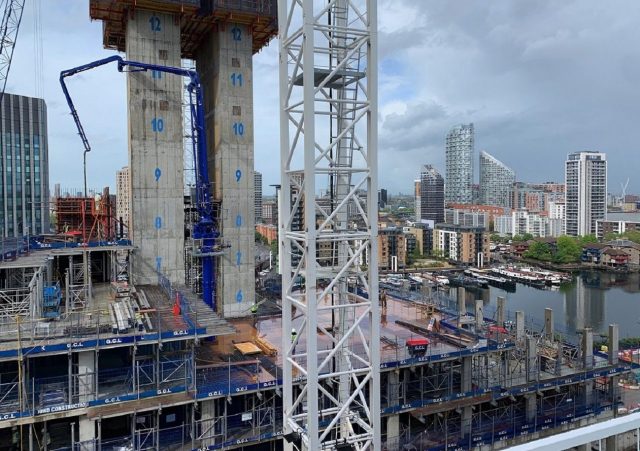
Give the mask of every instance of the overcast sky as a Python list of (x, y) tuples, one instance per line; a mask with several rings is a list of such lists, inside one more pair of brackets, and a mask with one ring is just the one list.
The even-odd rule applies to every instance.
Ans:
[[(640, 127), (637, 122), (640, 111), (640, 26), (640, 2), (629, 0), (544, 0), (475, 2), (458, 0), (381, 0), (379, 4), (380, 54), (380, 167), (385, 168), (378, 183), (392, 192), (411, 192), (418, 165), (432, 163), (444, 174), (444, 141), (447, 131), (456, 124), (474, 122), (476, 133), (476, 163), (479, 150), (485, 150), (515, 169), (518, 181), (563, 181), (563, 164), (567, 153), (580, 150), (606, 151), (609, 162), (609, 190), (620, 192), (620, 183), (630, 179), (628, 192), (640, 192), (640, 177), (634, 177), (640, 168)], [(50, 181), (66, 187), (82, 187), (82, 147), (58, 83), (58, 72), (114, 53), (102, 49), (102, 24), (89, 21), (87, 0), (33, 0), (27, 2), (6, 92), (35, 96), (33, 2), (41, 1), (44, 63), (44, 96), (48, 105)], [(89, 163), (90, 188), (115, 185), (115, 171), (127, 162), (127, 147), (125, 78), (113, 68), (102, 68), (74, 78), (69, 85), (93, 148)], [(263, 175), (266, 195), (272, 192), (268, 185), (279, 181), (278, 152), (277, 42), (273, 43), (254, 58), (255, 166)]]

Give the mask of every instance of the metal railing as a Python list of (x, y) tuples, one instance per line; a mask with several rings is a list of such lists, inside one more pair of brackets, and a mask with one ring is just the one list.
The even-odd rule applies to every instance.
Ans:
[(128, 367), (111, 368), (87, 373), (46, 377), (33, 377), (20, 384), (15, 374), (2, 375), (2, 379), (14, 379), (9, 382), (0, 384), (0, 414), (9, 414), (21, 412), (27, 415), (35, 415), (86, 407), (93, 404), (105, 404), (117, 399), (127, 400), (173, 392), (190, 390), (193, 383), (193, 363), (188, 354), (181, 358), (141, 364), (137, 362)]

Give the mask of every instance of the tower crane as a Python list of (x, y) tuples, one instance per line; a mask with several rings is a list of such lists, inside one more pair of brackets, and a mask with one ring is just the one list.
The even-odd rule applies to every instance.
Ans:
[(203, 301), (215, 311), (215, 257), (222, 254), (222, 247), (219, 241), (218, 227), (210, 185), (208, 168), (203, 97), (203, 91), (199, 76), (195, 70), (144, 63), (126, 60), (116, 55), (60, 72), (60, 82), (83, 145), (85, 154), (90, 151), (91, 147), (77, 112), (65, 83), (65, 78), (111, 63), (117, 63), (118, 72), (138, 72), (157, 71), (188, 78), (189, 82), (186, 89), (189, 91), (193, 154), (196, 171), (196, 202), (198, 217), (197, 223), (193, 227), (192, 238), (203, 242), (197, 253), (202, 259), (203, 283), (202, 281)]
[(14, 50), (23, 12), (25, 0), (5, 0), (2, 2), (4, 5), (2, 19), (0, 26), (0, 85), (1, 89), (0, 94), (0, 105), (1, 105), (5, 90)]
[(625, 183), (622, 183), (621, 181), (622, 195), (622, 202), (624, 202), (625, 201), (627, 188), (630, 180), (628, 177)]

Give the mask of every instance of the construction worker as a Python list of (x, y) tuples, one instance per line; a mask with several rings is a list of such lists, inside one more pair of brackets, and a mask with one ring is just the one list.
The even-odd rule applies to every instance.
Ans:
[(295, 328), (292, 328), (291, 335), (291, 342), (293, 345), (292, 353), (294, 353), (295, 354), (297, 334), (297, 332)]
[(382, 309), (386, 310), (387, 306), (387, 297), (385, 289), (380, 292), (380, 304)]
[(42, 438), (41, 449), (44, 450), (49, 449), (49, 447), (51, 443), (51, 439), (49, 434), (47, 430), (43, 427), (41, 430), (43, 440)]
[(257, 325), (258, 303), (254, 302), (251, 307), (251, 312), (253, 319), (253, 327), (255, 328)]
[(138, 311), (136, 311), (135, 314), (135, 325), (139, 331), (143, 331), (144, 329), (144, 324), (142, 318), (142, 314)]

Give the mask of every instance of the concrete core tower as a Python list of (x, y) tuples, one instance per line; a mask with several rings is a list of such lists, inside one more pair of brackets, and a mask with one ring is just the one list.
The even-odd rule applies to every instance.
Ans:
[[(264, 0), (253, 2), (232, 2), (220, 0), (90, 0), (90, 17), (103, 22), (104, 47), (125, 52), (128, 60), (179, 67), (182, 59), (194, 59), (204, 87), (209, 168), (214, 198), (220, 203), (219, 226), (223, 243), (230, 246), (217, 265), (216, 302), (218, 311), (228, 317), (246, 315), (254, 301), (254, 229), (252, 55), (266, 44), (277, 32), (275, 0)], [(129, 234), (136, 249), (131, 258), (132, 281), (137, 284), (156, 283), (158, 270), (175, 283), (181, 284), (185, 282), (183, 185), (183, 134), (181, 115), (184, 82), (179, 77), (152, 72), (128, 73), (129, 162), (131, 186), (131, 229)]]

